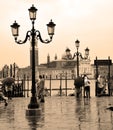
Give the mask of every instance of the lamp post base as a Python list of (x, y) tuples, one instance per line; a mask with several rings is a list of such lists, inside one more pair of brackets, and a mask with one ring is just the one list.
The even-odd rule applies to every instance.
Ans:
[(31, 97), (30, 102), (29, 106), (28, 104), (28, 109), (34, 109), (39, 108), (39, 102), (37, 101), (37, 97)]
[(40, 116), (41, 114), (41, 108), (38, 106), (40, 106), (38, 100), (37, 102), (37, 97), (33, 96), (32, 96), (30, 100), (30, 104), (28, 105), (28, 109), (26, 111), (26, 116)]
[(34, 117), (39, 116), (40, 116), (42, 111), (41, 108), (36, 108), (38, 109), (27, 109), (26, 112), (26, 116), (36, 116)]

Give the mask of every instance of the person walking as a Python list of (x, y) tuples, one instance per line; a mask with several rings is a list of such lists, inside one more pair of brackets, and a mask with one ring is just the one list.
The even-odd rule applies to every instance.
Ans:
[(84, 97), (89, 98), (90, 98), (90, 82), (87, 76), (85, 74), (84, 79)]
[(82, 96), (82, 88), (84, 84), (84, 80), (83, 77), (77, 77), (76, 79), (75, 77), (74, 84), (75, 88), (75, 92), (76, 98), (81, 98)]
[(97, 79), (97, 95), (100, 96), (104, 94), (105, 94), (105, 89), (106, 81), (104, 77), (100, 75), (99, 75)]
[(4, 101), (6, 107), (8, 104), (8, 98), (6, 97), (5, 96), (3, 92), (3, 89), (1, 84), (0, 87), (0, 99)]
[(39, 96), (38, 96), (40, 100), (40, 102), (45, 102), (44, 96), (44, 92), (45, 82), (44, 77), (41, 75), (39, 75), (39, 81), (38, 86), (39, 84), (38, 88), (39, 86), (39, 94), (38, 92)]
[(7, 96), (10, 101), (12, 98), (12, 89), (13, 91), (12, 85), (5, 85)]
[(39, 90), (40, 92), (39, 85), (39, 79), (37, 79), (35, 85), (36, 83), (36, 96), (39, 97)]

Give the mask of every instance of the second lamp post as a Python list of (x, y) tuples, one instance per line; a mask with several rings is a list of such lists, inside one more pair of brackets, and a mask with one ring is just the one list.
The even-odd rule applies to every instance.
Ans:
[(79, 77), (79, 57), (82, 59), (87, 59), (87, 58), (89, 54), (89, 49), (87, 48), (85, 49), (85, 53), (86, 57), (82, 57), (82, 54), (78, 51), (79, 47), (79, 45), (80, 41), (78, 40), (75, 41), (75, 47), (76, 45), (77, 52), (74, 53), (73, 60), (76, 56), (77, 58), (77, 77)]

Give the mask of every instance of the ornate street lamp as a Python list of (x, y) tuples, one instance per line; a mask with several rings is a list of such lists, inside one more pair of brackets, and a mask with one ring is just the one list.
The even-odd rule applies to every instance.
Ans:
[(36, 14), (37, 10), (34, 6), (33, 4), (32, 7), (29, 7), (31, 8), (27, 10), (29, 10), (29, 14), (30, 20), (34, 20), (32, 21), (36, 20)]
[(85, 50), (86, 59), (89, 55), (89, 50), (88, 46)]
[(48, 23), (50, 24), (47, 24), (48, 33), (50, 37), (50, 40), (47, 39), (45, 40), (42, 39), (41, 35), (39, 30), (35, 30), (34, 25), (36, 18), (36, 14), (37, 10), (34, 6), (33, 4), (32, 6), (29, 10), (28, 8), (29, 11), (29, 15), (30, 19), (32, 22), (32, 29), (28, 31), (27, 30), (26, 36), (24, 41), (18, 40), (17, 39), (17, 38), (19, 34), (19, 29), (20, 25), (15, 21), (11, 26), (12, 30), (12, 35), (14, 36), (15, 40), (16, 43), (18, 44), (22, 44), (26, 43), (27, 40), (31, 40), (32, 52), (32, 87), (31, 91), (32, 95), (31, 98), (29, 106), (28, 104), (28, 109), (32, 109), (39, 108), (39, 103), (37, 102), (36, 93), (35, 78), (35, 48), (36, 38), (38, 41), (38, 38), (41, 42), (46, 44), (51, 42), (52, 40), (53, 34), (54, 36), (54, 31), (55, 25), (52, 21), (52, 20)]
[(17, 39), (17, 38), (19, 34), (18, 35), (19, 31), (18, 33), (19, 30), (18, 30), (20, 26), (20, 24), (19, 26), (17, 22), (16, 24), (16, 20), (13, 24), (12, 26), (11, 24), (12, 29), (12, 33), (15, 38), (16, 41)]
[(80, 41), (78, 39), (75, 41), (75, 45), (76, 47), (78, 52), (78, 50)]
[(75, 47), (76, 45), (77, 52), (74, 53), (73, 60), (76, 56), (77, 58), (77, 76), (74, 81), (74, 84), (77, 91), (76, 92), (76, 97), (79, 98), (80, 97), (82, 92), (81, 87), (82, 87), (84, 83), (83, 78), (79, 76), (79, 56), (82, 60), (83, 59), (87, 60), (88, 58), (89, 53), (89, 49), (87, 47), (85, 50), (85, 57), (81, 56), (83, 55), (78, 51), (79, 47), (79, 45), (80, 41), (78, 40), (75, 41)]
[(79, 57), (82, 59), (87, 59), (89, 55), (89, 51), (88, 46), (85, 50), (85, 57), (83, 57), (81, 53), (78, 51), (80, 42), (81, 41), (77, 40), (75, 42), (75, 47), (76, 45), (77, 52), (74, 53), (73, 60), (76, 56), (77, 58), (77, 77), (79, 77)]

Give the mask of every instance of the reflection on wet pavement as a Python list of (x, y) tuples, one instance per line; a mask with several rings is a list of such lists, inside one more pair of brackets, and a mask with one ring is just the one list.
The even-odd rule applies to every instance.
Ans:
[(8, 106), (4, 108), (4, 105), (0, 104), (0, 129), (5, 130), (55, 130), (113, 130), (113, 112), (109, 110), (105, 109), (109, 106), (110, 103), (113, 107), (113, 97), (100, 97), (96, 98), (96, 97), (89, 99), (84, 98), (80, 99), (76, 99), (73, 95), (73, 97), (46, 97), (45, 99), (45, 103), (40, 104), (41, 110), (42, 108), (42, 112), (41, 116), (37, 117), (27, 117), (25, 116), (25, 112), (29, 103), (30, 99), (28, 98), (15, 98), (11, 101), (10, 101)]

